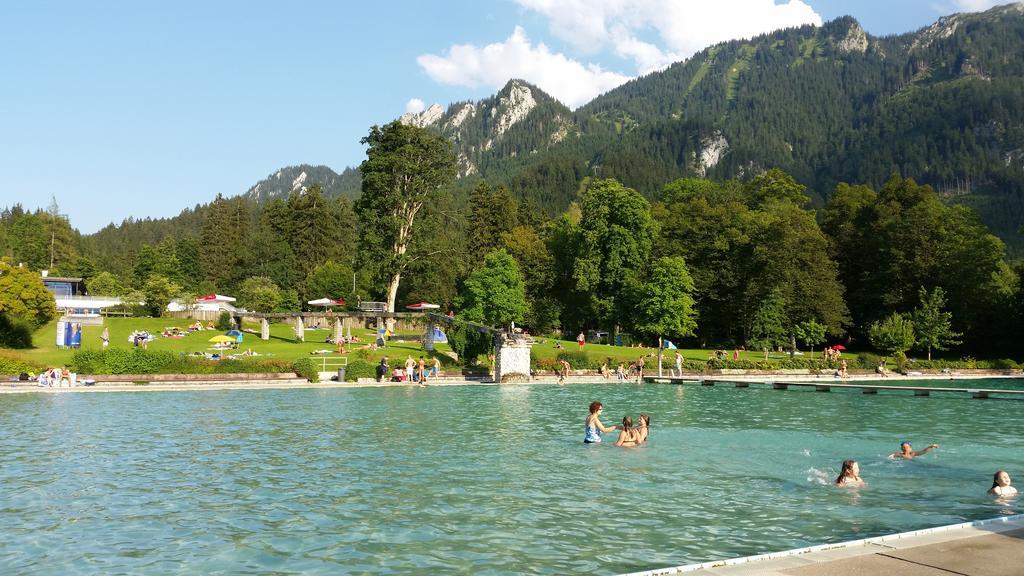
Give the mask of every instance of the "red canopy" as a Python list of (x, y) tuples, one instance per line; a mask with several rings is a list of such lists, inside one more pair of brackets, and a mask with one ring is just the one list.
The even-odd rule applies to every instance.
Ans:
[(405, 308), (413, 310), (436, 309), (440, 308), (440, 305), (428, 303), (423, 301), (405, 306)]
[(840, 344), (836, 344), (836, 345), (831, 346), (832, 349), (841, 351), (846, 350), (845, 346), (844, 346)]

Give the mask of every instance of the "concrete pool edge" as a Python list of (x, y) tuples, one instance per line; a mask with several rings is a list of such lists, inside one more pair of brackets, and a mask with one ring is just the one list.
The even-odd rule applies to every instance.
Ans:
[[(8, 382), (6, 386), (0, 386), (0, 394), (36, 393), (166, 391), (213, 390), (313, 389), (392, 387), (416, 387), (416, 383), (402, 382), (379, 382), (363, 377), (356, 382), (321, 381), (314, 383), (302, 378), (217, 381), (157, 381), (138, 384), (127, 382), (104, 382), (102, 376), (98, 376), (96, 385), (67, 387), (41, 387), (31, 382)], [(499, 384), (491, 380), (468, 379), (460, 377), (443, 377), (439, 379), (428, 380), (428, 387), (457, 386), (491, 386)], [(564, 384), (636, 384), (635, 380), (601, 379), (592, 375), (576, 375), (565, 378)], [(955, 376), (956, 380), (1013, 379), (1024, 379), (1024, 375), (971, 374)], [(508, 386), (558, 384), (558, 377), (545, 375), (536, 377), (532, 381), (503, 385)], [(839, 383), (837, 379), (787, 375), (781, 377), (787, 380), (804, 380)], [(736, 380), (762, 381), (767, 377), (751, 375), (743, 376), (729, 376), (729, 381)], [(897, 376), (887, 380), (893, 382), (910, 380), (937, 379), (917, 376)], [(844, 382), (880, 381), (877, 377), (854, 377)], [(698, 383), (703, 377), (695, 376), (676, 380)], [(663, 382), (658, 382), (655, 376), (655, 384), (678, 384), (669, 377)]]
[[(752, 574), (774, 574), (783, 569), (819, 565), (838, 560), (873, 555), (886, 550), (893, 550), (973, 538), (1024, 529), (1024, 513), (975, 521), (935, 527), (831, 544), (822, 544), (790, 550), (648, 570), (624, 574), (621, 576), (660, 576), (672, 574), (698, 573), (705, 574), (725, 573), (714, 569), (748, 567)], [(740, 570), (729, 573), (748, 573)]]

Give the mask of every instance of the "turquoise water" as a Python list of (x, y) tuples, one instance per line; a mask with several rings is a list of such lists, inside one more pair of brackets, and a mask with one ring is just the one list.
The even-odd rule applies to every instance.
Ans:
[[(1024, 486), (1024, 401), (857, 393), (662, 385), (563, 385), (456, 387), (10, 395), (0, 396), (0, 573), (87, 574), (306, 573), (619, 573), (852, 539), (1023, 512), (1021, 502), (997, 503), (985, 495), (995, 469), (1004, 468)], [(653, 415), (651, 442), (638, 450), (581, 444), (586, 405), (595, 398), (605, 403), (604, 422), (644, 411)], [(830, 486), (844, 457), (859, 460), (867, 488), (846, 491)], [(906, 438), (919, 448), (936, 441), (942, 448), (916, 461), (892, 462), (884, 457)]]

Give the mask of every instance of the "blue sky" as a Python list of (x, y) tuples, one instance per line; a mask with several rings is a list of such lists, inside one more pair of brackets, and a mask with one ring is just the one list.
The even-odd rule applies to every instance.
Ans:
[(53, 196), (76, 228), (88, 233), (125, 218), (166, 217), (221, 194), (235, 196), (280, 167), (302, 163), (327, 165), (338, 171), (361, 162), (365, 150), (358, 142), (368, 129), (424, 105), (487, 97), (512, 77), (524, 77), (574, 107), (625, 80), (689, 55), (710, 43), (764, 31), (764, 27), (817, 23), (850, 13), (874, 36), (899, 33), (925, 26), (946, 13), (984, 9), (998, 3), (986, 0), (522, 0), (419, 2), (396, 0), (350, 3), (326, 1), (95, 2), (7, 2), (0, 23), (0, 206), (46, 207)]

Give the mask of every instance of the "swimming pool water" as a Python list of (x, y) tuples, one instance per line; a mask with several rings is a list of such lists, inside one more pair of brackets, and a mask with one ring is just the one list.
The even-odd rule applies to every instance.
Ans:
[[(998, 503), (985, 495), (995, 469), (1003, 468), (1024, 485), (1024, 401), (900, 395), (665, 385), (557, 385), (13, 395), (0, 396), (0, 573), (108, 574), (285, 573), (619, 573), (840, 541), (1022, 512), (1021, 502)], [(638, 450), (581, 444), (586, 405), (596, 398), (605, 404), (604, 423), (644, 412), (652, 414), (651, 442)], [(867, 488), (843, 491), (830, 486), (844, 458), (858, 459)], [(885, 458), (904, 439), (921, 448), (935, 441), (941, 448), (916, 461), (894, 462)]]

